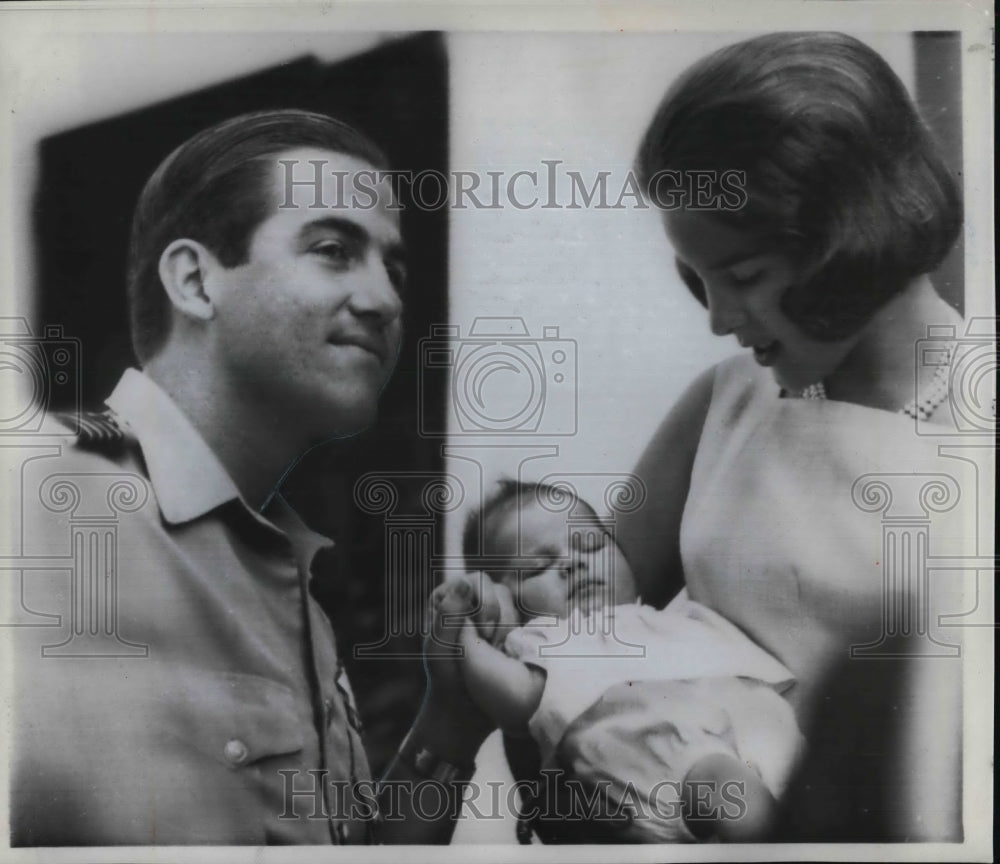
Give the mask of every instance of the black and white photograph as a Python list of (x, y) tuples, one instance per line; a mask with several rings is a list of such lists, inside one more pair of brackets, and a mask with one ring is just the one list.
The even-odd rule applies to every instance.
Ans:
[(994, 860), (996, 322), (993, 220), (993, 2), (952, 0), (587, 3), (50, 2), (0, 3), (0, 776), (0, 861), (412, 861)]

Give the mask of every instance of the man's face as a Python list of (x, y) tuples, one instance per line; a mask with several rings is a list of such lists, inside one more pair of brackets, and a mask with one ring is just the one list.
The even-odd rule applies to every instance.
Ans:
[[(402, 291), (405, 273), (398, 219), (386, 184), (372, 208), (329, 205), (350, 200), (355, 172), (372, 171), (372, 166), (351, 156), (313, 148), (298, 148), (274, 155), (271, 213), (252, 235), (247, 263), (214, 271), (215, 307), (213, 337), (228, 388), (264, 423), (294, 422), (307, 437), (315, 440), (357, 432), (374, 421), (378, 397), (396, 362), (401, 337)], [(292, 177), (299, 181), (315, 176), (310, 160), (322, 160), (323, 191), (319, 199), (313, 186), (294, 185), (290, 200), (286, 199), (285, 169), (277, 160), (297, 160)], [(346, 177), (336, 178), (331, 172), (347, 172)], [(326, 206), (310, 208), (318, 200)]]

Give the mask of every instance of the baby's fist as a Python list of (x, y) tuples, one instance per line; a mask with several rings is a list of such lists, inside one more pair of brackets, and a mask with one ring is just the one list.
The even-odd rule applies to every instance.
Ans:
[(452, 576), (433, 590), (431, 597), (431, 605), (434, 612), (438, 614), (446, 614), (467, 615), (473, 613), (478, 607), (477, 591), (467, 575)]

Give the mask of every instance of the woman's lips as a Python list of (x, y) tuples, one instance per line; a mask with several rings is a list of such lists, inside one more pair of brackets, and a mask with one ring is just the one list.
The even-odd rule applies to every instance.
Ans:
[(773, 364), (781, 347), (777, 341), (773, 341), (766, 343), (753, 346), (753, 352), (755, 360), (762, 366), (769, 366)]

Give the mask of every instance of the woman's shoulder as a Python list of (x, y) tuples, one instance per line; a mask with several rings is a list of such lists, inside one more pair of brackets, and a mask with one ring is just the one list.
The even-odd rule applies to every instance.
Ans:
[(686, 453), (692, 459), (710, 414), (723, 410), (740, 410), (756, 398), (761, 399), (777, 394), (776, 386), (768, 373), (746, 355), (737, 355), (723, 360), (701, 372), (689, 385), (665, 417), (653, 438), (649, 449), (658, 454), (665, 450)]
[(778, 397), (780, 390), (770, 372), (755, 361), (753, 357), (745, 352), (721, 361), (712, 367), (713, 377), (713, 395), (716, 402), (734, 396), (747, 397)]

